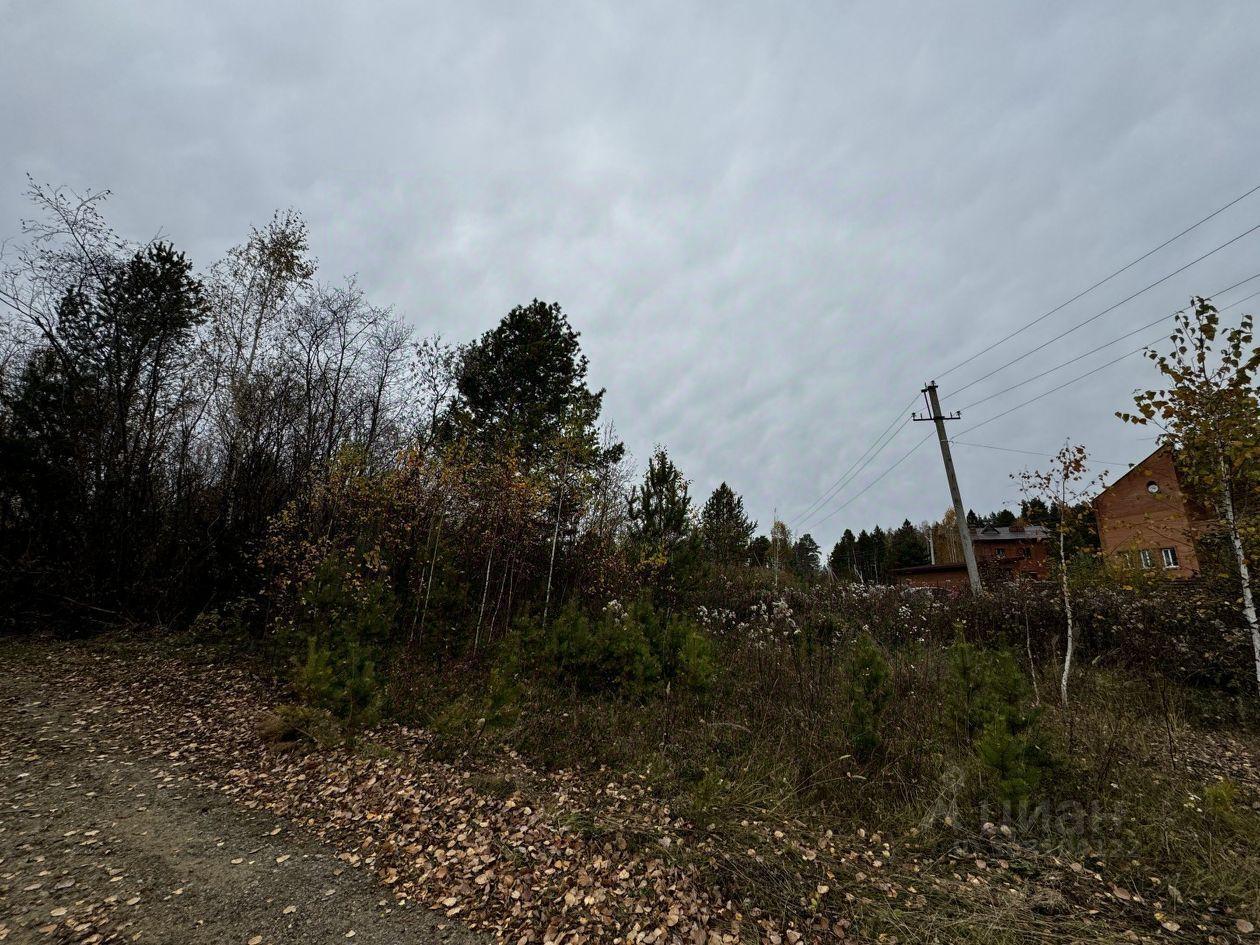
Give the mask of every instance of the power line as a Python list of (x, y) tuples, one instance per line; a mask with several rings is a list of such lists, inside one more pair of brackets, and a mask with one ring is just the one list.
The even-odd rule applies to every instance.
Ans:
[[(1078, 381), (1097, 373), (1128, 358), (1151, 348), (1151, 347), (1161, 339), (1152, 339), (1151, 341), (1110, 361), (1096, 367), (1038, 395), (1001, 413), (987, 419), (962, 431), (959, 436), (965, 435), (991, 422), (1007, 415), (1033, 403), (1051, 394), (1070, 386)], [(1224, 311), (1241, 304), (1260, 294), (1260, 292), (1256, 292), (1219, 309), (1219, 311)], [(1260, 276), (1254, 276), (1235, 284), (1228, 289), (1221, 290), (1215, 294), (1217, 295), (1223, 294), (1231, 289)], [(1058, 366), (1061, 367), (1073, 362), (1070, 361)], [(1072, 360), (1080, 360), (1080, 357)], [(1174, 315), (1179, 314), (1180, 312), (1172, 314)], [(1093, 352), (1086, 352), (1086, 355)], [(983, 401), (978, 401), (974, 403), (979, 403)], [(1099, 347), (1106, 347), (1106, 345)]]
[(1247, 296), (1219, 309), (1220, 312), (1226, 311), (1244, 303), (1260, 295), (1260, 291), (1256, 291)]
[[(1061, 384), (989, 418), (962, 431), (958, 436), (964, 436), (971, 432), (1020, 409), (1038, 401), (1049, 395), (1057, 392), (1122, 361), (1132, 356), (1148, 349), (1160, 339), (1151, 339), (1153, 340), (1116, 358), (1079, 375)], [(929, 433), (905, 454), (896, 461), (882, 473), (860, 490), (860, 491), (832, 510), (815, 523), (815, 527), (820, 525), (845, 508), (866, 492), (890, 473), (923, 445), (930, 437), (932, 433)], [(965, 443), (961, 442), (957, 439), (951, 439), (951, 443), (959, 445), (991, 449), (998, 449), (1010, 452), (1027, 453), (1031, 455), (1052, 456), (1051, 454), (1034, 453), (1030, 451), (1015, 450), (1010, 448), (992, 447), (979, 444)], [(1260, 294), (1260, 292), (1256, 292), (1221, 309), (1222, 311), (1240, 304)], [(1081, 359), (1094, 351), (1090, 351), (1081, 356), (1063, 364), (1058, 366), (1060, 368)], [(1107, 464), (1099, 462), (1100, 463), (1088, 463), (1091, 465), (1122, 465), (1126, 466), (1131, 465), (1118, 463)], [(867, 462), (862, 468), (875, 458), (879, 451), (877, 451)], [(905, 421), (898, 429), (898, 432), (907, 425), (909, 421)], [(1162, 322), (1167, 318), (1173, 316), (1166, 316), (1158, 321)], [(884, 444), (885, 448), (891, 441), (891, 437), (890, 440)], [(1222, 290), (1216, 294), (1222, 294), (1226, 290)], [(1243, 284), (1241, 281), (1233, 287)], [(855, 473), (861, 471), (860, 467)], [(1242, 282), (1251, 281), (1249, 279)], [(1033, 378), (1029, 380), (1034, 380), (1037, 378)], [(1099, 346), (1105, 347), (1110, 345)], [(992, 398), (984, 398), (987, 400)], [(1057, 370), (1057, 368), (1050, 370)], [(883, 447), (879, 449), (882, 451)]]
[(851, 467), (852, 471), (836, 484), (827, 496), (821, 501), (816, 509), (808, 515), (798, 518), (795, 524), (802, 528), (825, 507), (825, 505), (845, 488), (890, 445), (897, 436), (912, 420), (908, 417), (904, 417), (905, 411), (897, 419), (904, 418), (889, 437), (873, 451), (865, 460)]
[[(1055, 454), (1012, 448), (966, 442), (955, 439), (950, 444), (961, 446), (1043, 457), (1054, 458)], [(1087, 465), (1104, 466), (1129, 466), (1129, 463), (1111, 462), (1096, 460), (1087, 461)]]
[[(964, 436), (977, 429), (1075, 383), (1148, 348), (1147, 344), (1080, 375), (1064, 383), (1003, 412), (972, 426), (961, 432), (958, 436)], [(845, 508), (884, 478), (926, 443), (933, 433), (929, 432), (924, 438), (858, 492), (817, 521), (814, 526), (820, 525)], [(952, 439), (951, 443), (969, 446), (979, 446), (979, 444), (960, 443), (958, 439)]]
[(933, 436), (931, 431), (883, 472), (859, 491), (815, 523), (816, 527), (829, 519), (852, 503), (900, 465), (928, 441)]
[[(1185, 312), (1188, 308), (1183, 308), (1175, 312), (1171, 313), (1095, 347), (1055, 366), (971, 403), (959, 409), (965, 411), (1014, 390), (1033, 382), (1087, 357), (1092, 354), (1107, 348), (1169, 320)], [(1205, 298), (1209, 300), (1228, 292), (1260, 277), (1259, 272), (1224, 289), (1219, 290), (1212, 295)], [(1226, 307), (1231, 308), (1259, 294), (1258, 292)]]
[(1243, 238), (1260, 229), (1260, 223), (1252, 227), (1143, 288), (1068, 329), (957, 389), (952, 393), (955, 396), (1071, 334), (1160, 285)]
[(937, 379), (945, 377), (1037, 324), (1115, 278), (1238, 203), (1260, 190), (1260, 184), (1219, 208), (1160, 244), (1064, 302), (1058, 305), (950, 368), (946, 371), (937, 375)]
[[(1155, 340), (1078, 376), (1001, 413), (989, 418), (962, 431), (962, 436), (1035, 402), (1047, 396), (1105, 369), (1149, 348), (1156, 341)], [(905, 454), (856, 494), (834, 509), (815, 524), (820, 524), (826, 521), (853, 502), (885, 477), (927, 442), (931, 435), (930, 432)], [(956, 438), (949, 441), (954, 445), (1053, 458), (1053, 454), (965, 442)], [(1235, 307), (1260, 295), (1260, 292), (1256, 292), (1219, 309), (1223, 311)], [(1086, 465), (1103, 466), (1118, 466), (1131, 467), (1132, 463), (1108, 463), (1104, 461), (1088, 461)], [(1254, 276), (1235, 284), (1234, 288), (1259, 276)], [(1119, 339), (1134, 334), (1138, 329)], [(1105, 347), (1116, 342), (1113, 341), (1101, 347)], [(1230, 290), (1221, 290), (1218, 295)], [(1162, 321), (1171, 316), (1166, 316)]]
[[(950, 368), (936, 377), (947, 376), (1100, 287), (1243, 200), (1260, 190), (1258, 185), (1207, 215), (1155, 247), (1069, 299)], [(914, 404), (913, 399), (889, 424), (856, 461), (817, 499), (796, 519), (796, 523), (805, 524), (854, 481), (856, 477), (883, 451), (910, 421), (902, 419)], [(993, 371), (955, 391), (954, 395), (977, 384), (1003, 369), (1037, 352), (1181, 273), (1260, 228), (1258, 224), (1115, 304)], [(826, 521), (867, 491), (926, 442), (926, 437), (861, 490), (815, 523), (815, 527)], [(1129, 353), (1003, 413), (982, 422), (988, 423), (1079, 380), (1132, 355), (1137, 351)], [(1118, 342), (1144, 329), (1138, 329), (1011, 388), (1018, 387), (1081, 359), (1089, 354)], [(1231, 289), (1260, 276), (1259, 274), (1232, 286)], [(890, 437), (887, 433), (895, 427)]]
[[(908, 403), (876, 438), (863, 454), (817, 499), (793, 521), (794, 525), (805, 523), (858, 473), (894, 439), (901, 429), (909, 423), (908, 418), (894, 431), (892, 436), (867, 459), (867, 456), (906, 414), (919, 398), (915, 397)], [(867, 462), (859, 466), (865, 458)]]
[(1042, 399), (1047, 396), (1101, 371), (1149, 348), (1154, 341), (1146, 344), (1065, 382), (1040, 394), (968, 428), (958, 435), (962, 436), (1020, 409)]

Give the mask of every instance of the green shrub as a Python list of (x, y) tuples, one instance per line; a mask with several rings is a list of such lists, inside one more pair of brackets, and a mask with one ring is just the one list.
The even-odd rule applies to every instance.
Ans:
[(341, 555), (331, 555), (324, 559), (302, 589), (299, 599), (295, 627), (300, 635), (333, 644), (340, 640), (355, 642), (365, 647), (380, 648), (386, 643), (390, 636), (395, 605), (392, 593), (383, 579), (364, 579)]
[(678, 647), (675, 674), (676, 683), (685, 690), (695, 693), (706, 693), (711, 689), (717, 673), (717, 667), (713, 646), (707, 637), (695, 627), (688, 623)]
[(342, 725), (349, 741), (353, 741), (359, 731), (379, 721), (383, 696), (381, 687), (375, 673), (375, 664), (364, 647), (352, 640), (344, 641), (335, 651), (327, 644), (319, 644), (314, 636), (308, 638), (307, 657), (295, 666), (293, 681), (294, 690), (305, 704), (325, 710)]
[(1235, 818), (1235, 805), (1237, 797), (1237, 789), (1234, 783), (1227, 778), (1209, 785), (1203, 790), (1203, 808), (1205, 815), (1223, 823), (1232, 824)]
[(1047, 773), (1053, 766), (1053, 759), (1045, 749), (1037, 725), (1039, 710), (1032, 705), (1030, 686), (1013, 655), (1007, 651), (982, 651), (963, 641), (951, 646), (948, 701), (957, 728), (974, 748), (976, 757), (992, 780), (997, 798), (1011, 805), (1021, 805), (1036, 795)]
[(971, 744), (987, 720), (986, 701), (987, 666), (982, 654), (971, 644), (959, 641), (949, 649), (948, 710), (967, 744)]
[(856, 757), (868, 760), (881, 744), (881, 722), (891, 695), (891, 674), (887, 661), (870, 634), (862, 634), (855, 643), (846, 666), (848, 683), (847, 692), (849, 707), (849, 734)]
[(979, 758), (996, 779), (996, 792), (1000, 800), (1017, 805), (1023, 803), (1035, 795), (1050, 764), (1050, 758), (1040, 745), (1035, 728), (1039, 711), (1031, 706), (1029, 685), (1010, 652), (1000, 652), (993, 655), (989, 663), (984, 703), (987, 720), (976, 746)]
[(297, 614), (288, 637), (305, 640), (305, 653), (293, 659), (292, 684), (296, 693), (305, 704), (325, 711), (341, 725), (351, 743), (359, 731), (379, 721), (384, 694), (377, 673), (378, 659), (392, 627), (393, 598), (383, 581), (360, 581), (339, 556), (331, 556), (322, 563), (302, 591)]
[(560, 614), (543, 632), (543, 646), (540, 654), (542, 671), (556, 682), (583, 692), (614, 691), (628, 693), (642, 693), (655, 686), (661, 675), (661, 668), (639, 622), (620, 620), (608, 613), (592, 620), (573, 606)]
[(527, 622), (521, 630), (525, 666), (533, 673), (580, 692), (618, 694), (640, 699), (662, 688), (680, 688), (688, 692), (703, 693), (711, 686), (716, 670), (712, 647), (707, 637), (690, 622), (658, 611), (644, 598), (627, 610), (613, 604), (593, 619), (571, 605), (546, 627)]
[(491, 669), (485, 686), (463, 694), (446, 704), (427, 721), (428, 727), (438, 737), (436, 746), (442, 757), (453, 758), (461, 756), (478, 744), (481, 739), (509, 729), (519, 719), (523, 693), (517, 681), (513, 660), (506, 659)]

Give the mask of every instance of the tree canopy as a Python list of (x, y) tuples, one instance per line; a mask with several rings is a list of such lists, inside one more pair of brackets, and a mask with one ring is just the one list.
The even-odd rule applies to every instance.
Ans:
[(743, 563), (747, 560), (749, 545), (757, 525), (749, 519), (744, 510), (743, 499), (730, 488), (726, 482), (721, 482), (705, 503), (700, 514), (700, 536), (706, 555), (710, 560), (723, 564)]
[(450, 416), (457, 428), (484, 444), (499, 448), (509, 445), (518, 450), (528, 463), (559, 448), (559, 444), (567, 439), (571, 453), (588, 463), (614, 461), (622, 455), (622, 445), (600, 446), (597, 428), (604, 390), (593, 391), (586, 383), (588, 360), (581, 352), (578, 334), (570, 325), (559, 304), (534, 300), (530, 304), (513, 308), (498, 324), (465, 349), (457, 373), (457, 397)]

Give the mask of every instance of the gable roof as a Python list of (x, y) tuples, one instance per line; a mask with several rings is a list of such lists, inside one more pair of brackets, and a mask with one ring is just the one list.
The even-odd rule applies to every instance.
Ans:
[(1118, 486), (1133, 474), (1142, 471), (1148, 463), (1161, 453), (1167, 451), (1171, 456), (1172, 450), (1168, 444), (1161, 444), (1156, 449), (1139, 461), (1131, 464), (1130, 468), (1119, 476), (1111, 483), (1101, 490), (1094, 500), (1095, 501)]
[(971, 529), (972, 541), (1042, 540), (1048, 536), (1048, 531), (1044, 526), (1029, 525), (1023, 527), (995, 526), (989, 525)]

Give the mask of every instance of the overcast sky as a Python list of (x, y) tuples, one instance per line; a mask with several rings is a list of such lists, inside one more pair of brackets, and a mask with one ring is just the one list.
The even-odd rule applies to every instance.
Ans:
[[(138, 239), (162, 232), (206, 266), (279, 207), (306, 214), (324, 278), (356, 273), (374, 301), (390, 304), (420, 331), (467, 341), (531, 297), (559, 301), (582, 336), (594, 384), (607, 387), (606, 411), (640, 463), (656, 443), (667, 445), (701, 500), (725, 478), (767, 529), (774, 509), (790, 524), (862, 454), (927, 380), (1070, 297), (1260, 183), (1260, 3), (1242, 2), (947, 3), (541, 4), (59, 2), (0, 0), (0, 233), (17, 233), (27, 172), (46, 182), (114, 191), (107, 213), (121, 232)], [(1154, 445), (1112, 417), (1153, 374), (1136, 356), (959, 439), (992, 446), (1052, 453), (1068, 435), (1117, 469)], [(1260, 231), (951, 400), (962, 407), (1260, 270)], [(944, 396), (1260, 222), (1258, 193), (989, 354), (941, 379)], [(827, 546), (844, 529), (939, 517), (949, 503), (938, 450), (931, 441), (836, 514), (804, 523)], [(964, 501), (981, 512), (1017, 501), (1009, 473), (1038, 457), (957, 446)], [(1137, 347), (1153, 330), (964, 413), (962, 429)], [(930, 425), (911, 424), (822, 511), (849, 500), (922, 438)], [(1260, 279), (1222, 301), (1260, 290)]]

